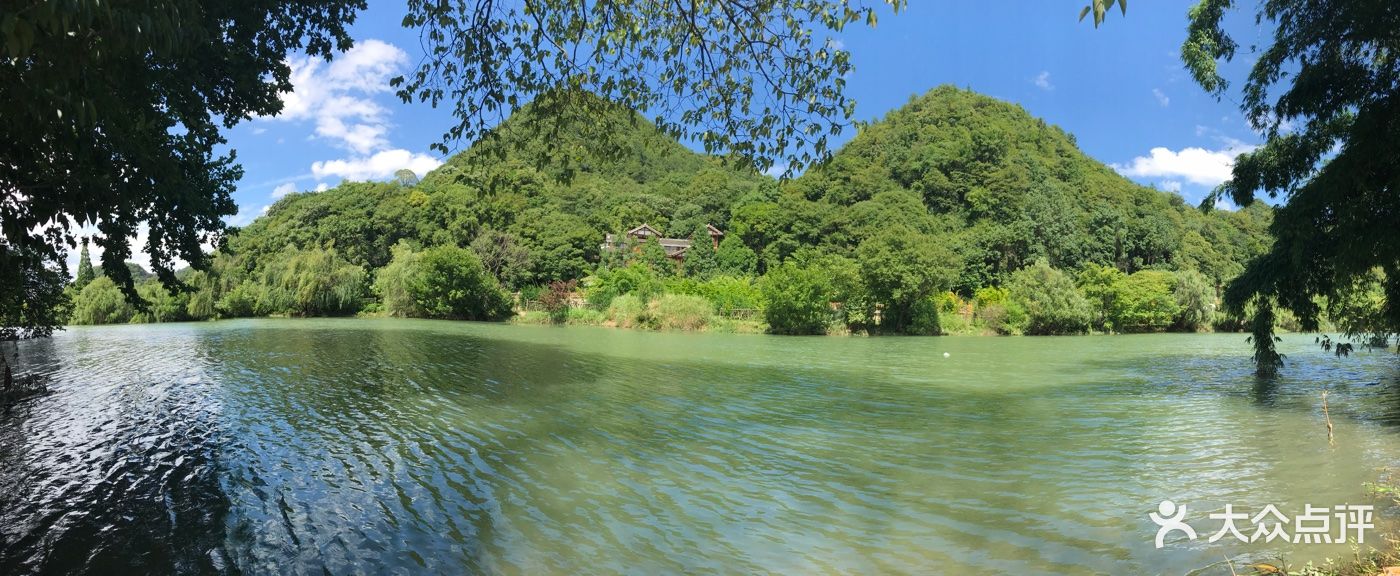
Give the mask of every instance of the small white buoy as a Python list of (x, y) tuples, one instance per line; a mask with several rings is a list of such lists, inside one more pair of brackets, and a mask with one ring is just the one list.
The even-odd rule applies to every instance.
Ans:
[(950, 357), (950, 353), (946, 352), (944, 352), (943, 355), (944, 358), (948, 358)]

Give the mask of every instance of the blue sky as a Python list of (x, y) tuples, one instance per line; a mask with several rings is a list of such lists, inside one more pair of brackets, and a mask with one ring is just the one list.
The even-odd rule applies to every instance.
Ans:
[[(1193, 203), (1227, 177), (1231, 158), (1259, 142), (1231, 101), (1217, 102), (1190, 80), (1177, 55), (1191, 2), (1133, 2), (1126, 18), (1114, 12), (1101, 29), (1075, 19), (1085, 0), (1001, 3), (967, 2), (916, 2), (899, 15), (882, 12), (877, 28), (851, 27), (838, 39), (855, 62), (847, 89), (857, 102), (856, 119), (873, 120), (937, 85), (954, 84), (1010, 101), (1074, 134), (1084, 152), (1142, 183), (1177, 191)], [(422, 56), (416, 32), (399, 27), (405, 9), (400, 2), (374, 2), (353, 28), (357, 48), (329, 63), (293, 59), (295, 89), (282, 116), (247, 121), (227, 133), (246, 172), (235, 196), (241, 212), (229, 221), (244, 225), (284, 193), (337, 185), (342, 179), (387, 179), (397, 168), (410, 167), (421, 175), (444, 159), (428, 148), (453, 121), (447, 110), (400, 102), (386, 84), (389, 77), (408, 71)], [(1246, 47), (1258, 34), (1246, 28), (1239, 38)]]

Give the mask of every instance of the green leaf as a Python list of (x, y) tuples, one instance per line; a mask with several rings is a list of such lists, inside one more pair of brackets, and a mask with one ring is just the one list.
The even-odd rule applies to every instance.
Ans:
[(1091, 6), (1085, 6), (1081, 11), (1079, 17), (1079, 21), (1083, 22), (1083, 19), (1087, 16), (1091, 9)]

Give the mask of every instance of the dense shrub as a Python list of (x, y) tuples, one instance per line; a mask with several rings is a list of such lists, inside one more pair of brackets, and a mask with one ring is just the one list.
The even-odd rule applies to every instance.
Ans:
[(587, 283), (585, 293), (588, 304), (598, 310), (605, 310), (616, 297), (627, 294), (635, 295), (644, 302), (663, 291), (663, 283), (653, 269), (639, 263), (634, 263), (623, 267), (601, 267)]
[(1010, 298), (1010, 293), (1006, 288), (990, 286), (977, 289), (974, 294), (974, 300), (978, 308), (997, 305), (1004, 305)]
[(998, 334), (1008, 335), (1018, 332), (1020, 327), (1008, 320), (1008, 306), (1004, 304), (989, 304), (977, 308), (975, 312), (976, 321), (986, 328)]
[(1089, 328), (1092, 314), (1089, 303), (1079, 291), (1072, 280), (1062, 272), (1051, 267), (1042, 260), (1013, 273), (1007, 287), (1012, 300), (1024, 310), (1025, 322), (1022, 333), (1033, 335), (1076, 334), (1086, 332)]
[(708, 300), (718, 314), (729, 315), (740, 310), (759, 310), (762, 306), (762, 294), (753, 278), (747, 277), (725, 276), (715, 276), (699, 285), (699, 295)]
[(779, 334), (824, 334), (832, 316), (831, 303), (833, 294), (830, 277), (817, 267), (805, 267), (789, 262), (770, 270), (758, 283), (764, 304), (764, 316), (771, 332)]
[(937, 299), (933, 297), (926, 297), (915, 303), (911, 310), (910, 321), (903, 333), (912, 335), (921, 335), (930, 336), (942, 334), (939, 305)]

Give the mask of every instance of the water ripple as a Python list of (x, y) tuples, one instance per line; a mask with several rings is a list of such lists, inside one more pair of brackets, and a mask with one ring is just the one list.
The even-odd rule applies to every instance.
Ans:
[[(1297, 365), (1272, 384), (1254, 380), (1236, 335), (996, 339), (773, 338), (396, 321), (251, 321), (208, 324), (76, 329), (21, 348), (24, 370), (48, 376), (56, 393), (19, 404), (0, 421), (0, 572), (11, 573), (601, 573), (1181, 573), (1234, 554), (1322, 555), (1336, 548), (1260, 548), (1191, 542), (1156, 551), (1148, 514), (1163, 497), (1189, 504), (1198, 531), (1215, 530), (1204, 518), (1229, 502), (1239, 508), (1356, 502), (1363, 483), (1400, 456), (1400, 381), (1394, 359), (1378, 353), (1341, 361), (1315, 352), (1301, 336), (1285, 343)], [(1329, 449), (1321, 423), (1319, 391), (1326, 385), (1340, 443)]]

